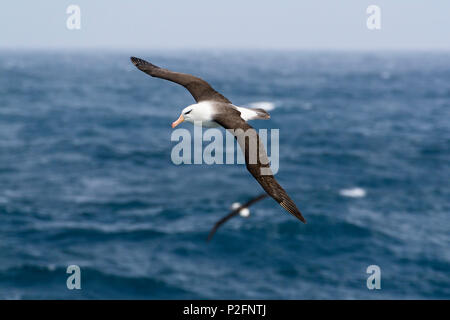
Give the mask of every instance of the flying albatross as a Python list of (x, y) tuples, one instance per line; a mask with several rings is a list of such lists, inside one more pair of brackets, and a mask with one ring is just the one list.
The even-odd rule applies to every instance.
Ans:
[(260, 119), (270, 119), (269, 115), (265, 110), (257, 108), (244, 108), (233, 105), (231, 101), (215, 90), (205, 81), (192, 75), (172, 71), (158, 67), (142, 59), (131, 57), (131, 62), (140, 70), (151, 76), (174, 82), (183, 86), (189, 91), (197, 103), (190, 105), (182, 110), (181, 114), (177, 120), (172, 123), (172, 129), (184, 121), (209, 127), (222, 126), (234, 135), (244, 154), (247, 169), (267, 193), (285, 209), (294, 216), (306, 224), (306, 221), (295, 204), (273, 176), (265, 149), (255, 129), (247, 123), (248, 120)]
[(232, 211), (222, 218), (215, 223), (208, 236), (207, 241), (210, 241), (220, 226), (235, 216), (241, 214), (242, 210), (246, 209), (255, 203), (269, 196), (267, 195), (269, 194), (262, 194), (255, 197), (245, 203), (241, 205), (239, 204), (235, 207), (233, 207)]

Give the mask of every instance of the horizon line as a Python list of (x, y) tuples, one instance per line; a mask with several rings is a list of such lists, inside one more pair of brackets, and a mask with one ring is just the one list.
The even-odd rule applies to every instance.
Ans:
[(0, 51), (73, 51), (77, 52), (82, 51), (92, 51), (96, 50), (101, 52), (108, 51), (120, 52), (127, 51), (135, 51), (140, 52), (147, 51), (167, 51), (171, 52), (178, 51), (199, 51), (212, 52), (216, 51), (233, 52), (239, 51), (248, 52), (256, 51), (265, 52), (323, 52), (362, 52), (366, 53), (371, 52), (432, 52), (443, 53), (450, 52), (450, 47), (405, 47), (401, 48), (397, 47), (281, 47), (277, 48), (269, 47), (188, 47), (131, 47), (127, 48), (111, 46), (0, 46)]

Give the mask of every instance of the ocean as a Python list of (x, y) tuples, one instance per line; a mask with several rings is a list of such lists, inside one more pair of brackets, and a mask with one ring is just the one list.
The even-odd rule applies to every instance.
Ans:
[[(0, 299), (450, 299), (450, 52), (355, 52), (171, 51), (167, 52), (0, 51)], [(145, 75), (130, 63), (132, 54), (164, 67), (201, 76), (237, 105), (268, 108), (271, 120), (251, 122), (258, 129), (279, 129), (279, 169), (276, 177), (309, 221), (305, 226), (269, 198), (252, 206), (250, 218), (236, 217), (225, 224), (209, 243), (205, 241), (213, 224), (228, 212), (233, 202), (245, 202), (263, 191), (243, 165), (175, 165), (171, 160), (173, 123), (183, 108), (195, 102), (185, 89), (175, 84)], [(66, 284), (70, 264), (80, 266), (81, 289), (69, 290)], [(381, 288), (369, 290), (367, 268), (372, 265), (379, 266)], [(179, 126), (193, 132), (191, 123)]]

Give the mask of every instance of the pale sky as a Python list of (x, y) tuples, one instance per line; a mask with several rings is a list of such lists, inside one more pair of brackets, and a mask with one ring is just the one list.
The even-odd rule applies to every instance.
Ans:
[[(88, 0), (43, 0), (35, 1), (16, 0), (0, 2), (0, 48), (35, 48), (46, 49), (63, 48), (152, 49), (225, 49), (276, 49), (399, 50), (450, 50), (450, 0), (444, 0), (236, 0)], [(67, 15), (66, 10), (71, 3), (81, 8), (81, 30), (68, 30), (66, 26)], [(381, 30), (368, 30), (366, 23), (368, 16), (365, 9), (373, 4), (381, 8)]]

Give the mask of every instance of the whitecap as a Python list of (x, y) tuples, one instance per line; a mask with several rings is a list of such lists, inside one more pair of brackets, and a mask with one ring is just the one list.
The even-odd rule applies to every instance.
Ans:
[(366, 192), (365, 190), (361, 188), (355, 187), (356, 188), (344, 189), (340, 190), (339, 194), (342, 196), (356, 198), (361, 198), (366, 196)]
[(56, 266), (55, 264), (50, 264), (46, 266), (48, 271), (55, 271), (57, 267)]
[(258, 102), (253, 102), (248, 104), (249, 107), (254, 108), (261, 108), (267, 111), (269, 111), (275, 109), (276, 106), (275, 103), (268, 101), (262, 101)]

